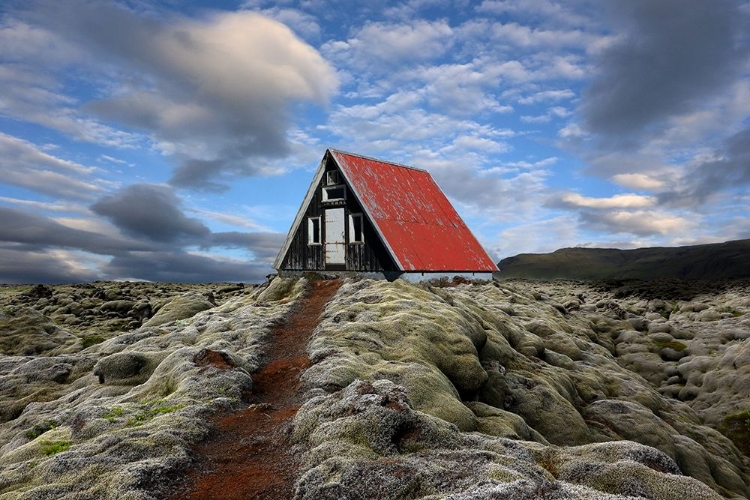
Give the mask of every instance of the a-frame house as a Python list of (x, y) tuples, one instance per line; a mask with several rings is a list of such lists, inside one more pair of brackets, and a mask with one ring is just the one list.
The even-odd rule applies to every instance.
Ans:
[(274, 265), (281, 276), (312, 271), (337, 274), (356, 273), (393, 280), (399, 277), (412, 281), (454, 276), (490, 280), (497, 268), (427, 171), (335, 150), (327, 149)]

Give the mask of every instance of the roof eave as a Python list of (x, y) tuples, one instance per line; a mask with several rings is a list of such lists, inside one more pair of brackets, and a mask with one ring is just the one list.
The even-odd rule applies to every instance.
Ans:
[(279, 270), (290, 247), (293, 239), (301, 223), (305, 213), (315, 193), (315, 191), (324, 173), (326, 160), (328, 156), (329, 150), (326, 153), (321, 161), (304, 199), (292, 224), (291, 228), (283, 245), (274, 263), (274, 269)]

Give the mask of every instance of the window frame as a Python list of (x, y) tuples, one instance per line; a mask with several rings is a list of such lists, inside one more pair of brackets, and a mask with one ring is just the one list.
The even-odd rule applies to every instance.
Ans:
[[(346, 201), (347, 197), (346, 185), (342, 184), (338, 184), (333, 186), (326, 186), (322, 188), (322, 202), (333, 202)], [(329, 197), (329, 193), (334, 190), (339, 190), (337, 189), (342, 189), (342, 197), (333, 198)]]
[[(321, 216), (316, 216), (314, 217), (308, 217), (308, 225), (307, 242), (308, 246), (322, 246), (322, 225)], [(317, 222), (317, 242), (315, 236), (315, 228)]]
[[(364, 229), (364, 218), (362, 213), (350, 213), (348, 218), (349, 226), (348, 243), (352, 245), (365, 244)], [(358, 239), (355, 238), (356, 234), (355, 225), (355, 219), (359, 219), (360, 238)]]
[(336, 186), (341, 184), (340, 179), (340, 173), (336, 170), (330, 170), (326, 172), (325, 186)]

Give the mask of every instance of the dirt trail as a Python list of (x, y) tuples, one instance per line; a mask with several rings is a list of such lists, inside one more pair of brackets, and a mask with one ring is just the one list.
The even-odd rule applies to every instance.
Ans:
[(171, 499), (206, 499), (219, 500), (242, 499), (289, 499), (293, 497), (293, 488), (297, 464), (288, 441), (291, 428), (291, 421), (302, 402), (298, 384), (298, 375), (311, 364), (304, 349), (327, 303), (341, 286), (338, 280), (311, 281), (308, 293), (300, 299), (286, 321), (273, 329), (264, 367), (253, 376), (253, 389), (248, 409), (216, 416), (213, 421), (214, 429), (208, 439), (196, 446), (195, 450), (201, 458), (193, 471), (189, 473), (187, 491), (177, 492)]

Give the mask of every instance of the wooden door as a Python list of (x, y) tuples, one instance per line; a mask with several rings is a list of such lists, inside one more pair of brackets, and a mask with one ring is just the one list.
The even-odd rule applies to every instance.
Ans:
[(345, 222), (345, 208), (325, 209), (325, 261), (326, 265), (344, 265), (346, 261)]

